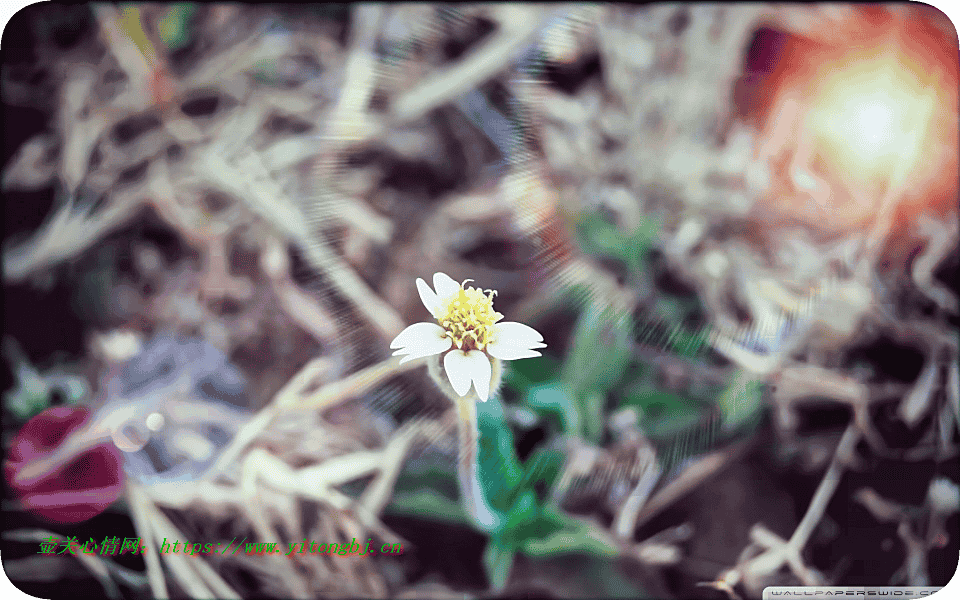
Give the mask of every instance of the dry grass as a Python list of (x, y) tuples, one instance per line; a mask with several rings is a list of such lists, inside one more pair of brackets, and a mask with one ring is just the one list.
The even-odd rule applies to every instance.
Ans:
[[(118, 580), (161, 597), (454, 597), (445, 585), (410, 582), (371, 561), (344, 561), (322, 555), (201, 558), (155, 552), (159, 538), (196, 539), (214, 523), (238, 538), (292, 542), (309, 539), (403, 540), (380, 520), (406, 459), (426, 446), (452, 447), (455, 420), (414, 369), (386, 357), (388, 342), (419, 314), (413, 278), (438, 272), (492, 282), (522, 320), (542, 318), (557, 306), (562, 291), (583, 283), (590, 296), (627, 314), (644, 307), (644, 296), (578, 250), (572, 231), (580, 215), (602, 209), (626, 232), (654, 216), (665, 224), (658, 245), (671, 270), (696, 291), (712, 323), (712, 345), (731, 365), (777, 386), (767, 398), (779, 444), (812, 452), (819, 442), (797, 433), (797, 413), (819, 397), (850, 406), (853, 417), (841, 440), (814, 464), (828, 469), (792, 536), (786, 540), (752, 522), (752, 543), (708, 584), (734, 597), (755, 595), (778, 576), (809, 585), (835, 582), (809, 565), (803, 553), (862, 437), (877, 455), (957, 460), (957, 338), (941, 334), (958, 297), (933, 275), (958, 242), (956, 214), (923, 213), (904, 233), (891, 230), (889, 197), (875, 225), (826, 240), (807, 225), (769, 221), (768, 195), (775, 143), (790, 143), (792, 136), (757, 130), (738, 120), (730, 97), (751, 37), (762, 22), (802, 34), (847, 17), (833, 7), (782, 10), (771, 6), (506, 5), (455, 7), (361, 5), (351, 8), (348, 20), (263, 6), (203, 5), (192, 23), (193, 44), (180, 54), (167, 50), (155, 27), (168, 5), (137, 5), (140, 21), (106, 4), (93, 10), (95, 30), (69, 50), (42, 49), (38, 60), (57, 95), (47, 99), (55, 130), (29, 138), (5, 168), (3, 191), (58, 189), (64, 199), (27, 240), (5, 240), (2, 276), (11, 286), (76, 262), (148, 214), (174, 233), (188, 253), (171, 264), (149, 240), (133, 240), (129, 270), (108, 293), (125, 301), (114, 328), (146, 335), (168, 330), (200, 337), (243, 364), (251, 380), (251, 412), (203, 476), (177, 482), (129, 480), (126, 500), (138, 533), (148, 548), (145, 579), (97, 557), (83, 563), (111, 594)], [(657, 566), (682, 564), (687, 527), (636, 540), (637, 530), (744, 454), (748, 444), (730, 444), (686, 464), (666, 482), (643, 432), (630, 422), (609, 427), (617, 440), (606, 447), (567, 443), (568, 463), (554, 494), (568, 502), (592, 480), (615, 508), (611, 527), (585, 517), (594, 534), (620, 546), (624, 560), (647, 567), (640, 581), (654, 591), (664, 584)], [(922, 344), (926, 369), (914, 385), (873, 385), (844, 365), (845, 352), (880, 331)], [(856, 498), (881, 520), (899, 523), (907, 555), (903, 580), (921, 586), (931, 539), (917, 537), (903, 511), (866, 489)], [(927, 442), (905, 451), (888, 448), (871, 410), (894, 394), (902, 396), (898, 412), (909, 426), (935, 414)], [(516, 139), (471, 120), (469, 98), (492, 81), (522, 128)], [(568, 95), (543, 74), (547, 65), (577, 65), (589, 56), (601, 62), (603, 71)], [(924, 250), (900, 278), (880, 266), (900, 233)], [(131, 399), (98, 396), (100, 435)], [(403, 375), (404, 398), (379, 405), (359, 402)], [(766, 353), (744, 342), (750, 336), (773, 339), (789, 319), (795, 330)], [(489, 238), (511, 245), (507, 255), (479, 261), (474, 250)], [(29, 85), (13, 78), (4, 88), (7, 103), (30, 103)], [(698, 366), (659, 355), (657, 367), (681, 377)], [(413, 405), (416, 417), (400, 423), (385, 414)], [(491, 29), (484, 38), (462, 39), (477, 22)], [(356, 480), (366, 482), (357, 499), (339, 489)], [(932, 316), (915, 310), (920, 297), (936, 303)], [(203, 409), (200, 399), (186, 398), (182, 414)], [(684, 35), (669, 33), (685, 10)], [(461, 45), (456, 58), (442, 52), (443, 43)], [(486, 154), (508, 153), (495, 169)], [(226, 573), (249, 573), (243, 585)], [(717, 378), (724, 368), (703, 366)]]

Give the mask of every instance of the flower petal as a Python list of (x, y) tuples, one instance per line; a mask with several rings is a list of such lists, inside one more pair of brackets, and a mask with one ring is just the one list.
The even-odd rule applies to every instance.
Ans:
[(437, 354), (446, 350), (452, 345), (452, 340), (446, 336), (444, 331), (440, 326), (430, 323), (417, 323), (408, 327), (395, 338), (391, 344), (391, 348), (398, 348), (392, 355), (407, 355), (399, 362), (402, 364), (414, 359)]
[(422, 278), (417, 278), (416, 283), (421, 300), (424, 305), (431, 314), (431, 315), (435, 315), (437, 310), (441, 305), (440, 301), (437, 295)]
[(502, 360), (514, 360), (541, 356), (541, 353), (531, 349), (519, 347), (507, 344), (502, 344), (498, 341), (487, 346), (486, 351), (495, 358)]
[(528, 348), (535, 343), (543, 342), (543, 336), (533, 328), (518, 322), (500, 322), (493, 326), (495, 340), (515, 347), (521, 347)]
[(437, 339), (444, 336), (444, 329), (435, 323), (428, 323), (422, 322), (413, 324), (407, 327), (391, 341), (390, 348), (393, 349), (404, 348), (419, 345), (421, 340), (428, 340)]
[(453, 388), (461, 396), (467, 395), (472, 382), (481, 401), (487, 401), (489, 394), (492, 372), (490, 360), (484, 353), (478, 350), (473, 350), (467, 353), (460, 350), (455, 350), (444, 356), (444, 367)]
[(427, 346), (422, 346), (414, 349), (408, 348), (395, 351), (393, 355), (400, 355), (403, 353), (409, 353), (400, 360), (399, 364), (403, 364), (411, 360), (424, 357), (438, 354), (450, 348), (452, 341), (448, 338), (434, 342)]
[(441, 305), (445, 304), (448, 301), (462, 289), (460, 284), (442, 272), (434, 273), (433, 279), (434, 287), (437, 296)]
[(467, 354), (460, 350), (453, 350), (445, 355), (444, 360), (444, 369), (453, 388), (458, 395), (463, 396), (469, 391), (472, 379), (472, 375), (467, 364)]
[(466, 357), (466, 363), (469, 367), (474, 386), (480, 400), (486, 402), (489, 396), (492, 373), (492, 369), (490, 359), (482, 352), (478, 350), (471, 350)]

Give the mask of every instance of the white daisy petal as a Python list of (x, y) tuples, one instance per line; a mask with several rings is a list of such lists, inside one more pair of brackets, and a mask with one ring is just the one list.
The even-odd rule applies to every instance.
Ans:
[(480, 400), (486, 402), (489, 396), (492, 372), (490, 360), (484, 353), (478, 350), (473, 350), (467, 353), (465, 364), (469, 367), (471, 374), (471, 378)]
[(501, 360), (514, 360), (541, 356), (541, 353), (531, 349), (519, 347), (507, 344), (502, 344), (498, 341), (487, 346), (487, 352), (492, 356)]
[(502, 341), (516, 347), (531, 347), (533, 343), (543, 342), (543, 336), (533, 328), (518, 322), (501, 322), (493, 325), (494, 337), (498, 342)]
[(467, 353), (459, 350), (454, 350), (446, 355), (444, 359), (444, 366), (451, 384), (455, 391), (462, 396), (467, 395), (472, 381), (480, 401), (486, 401), (489, 397), (492, 369), (489, 358), (482, 352), (478, 350), (473, 350)]
[(430, 340), (414, 347), (408, 347), (395, 351), (393, 355), (407, 354), (398, 364), (403, 364), (411, 360), (419, 358), (438, 354), (450, 348), (452, 341), (448, 338), (444, 337), (443, 339), (438, 339)]
[(419, 294), (422, 302), (427, 309), (432, 315), (436, 314), (437, 309), (442, 305), (437, 295), (422, 278), (417, 278), (416, 283)]
[(408, 326), (391, 342), (390, 347), (392, 349), (404, 348), (419, 345), (421, 340), (433, 340), (445, 337), (445, 333), (442, 327), (434, 323), (429, 323), (421, 322)]
[(442, 272), (434, 273), (433, 279), (434, 287), (437, 296), (441, 305), (444, 304), (462, 289), (460, 284)]
[(472, 374), (467, 364), (467, 354), (460, 350), (453, 350), (445, 355), (444, 360), (444, 367), (451, 385), (458, 395), (463, 396), (469, 391), (472, 379)]

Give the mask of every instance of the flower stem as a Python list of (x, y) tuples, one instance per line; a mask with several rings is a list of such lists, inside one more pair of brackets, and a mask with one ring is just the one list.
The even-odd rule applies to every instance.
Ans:
[[(478, 460), (478, 449), (479, 437), (477, 407), (478, 397), (473, 388), (464, 396), (457, 394), (449, 383), (441, 367), (441, 356), (428, 362), (428, 372), (438, 387), (453, 403), (457, 411), (458, 437), (458, 455), (457, 468), (459, 489), (469, 515), (479, 524), (487, 528), (492, 528), (497, 520), (483, 495), (479, 477)], [(499, 360), (492, 364), (493, 370), (491, 393), (495, 394), (500, 382), (502, 369)]]

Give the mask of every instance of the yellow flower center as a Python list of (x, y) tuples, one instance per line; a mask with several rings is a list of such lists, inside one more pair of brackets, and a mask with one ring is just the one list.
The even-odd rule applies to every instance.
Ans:
[(504, 316), (494, 310), (492, 304), (496, 292), (492, 290), (482, 291), (474, 287), (465, 288), (461, 283), (461, 289), (438, 310), (437, 320), (457, 347), (465, 352), (475, 349), (482, 350), (493, 341), (493, 325)]

